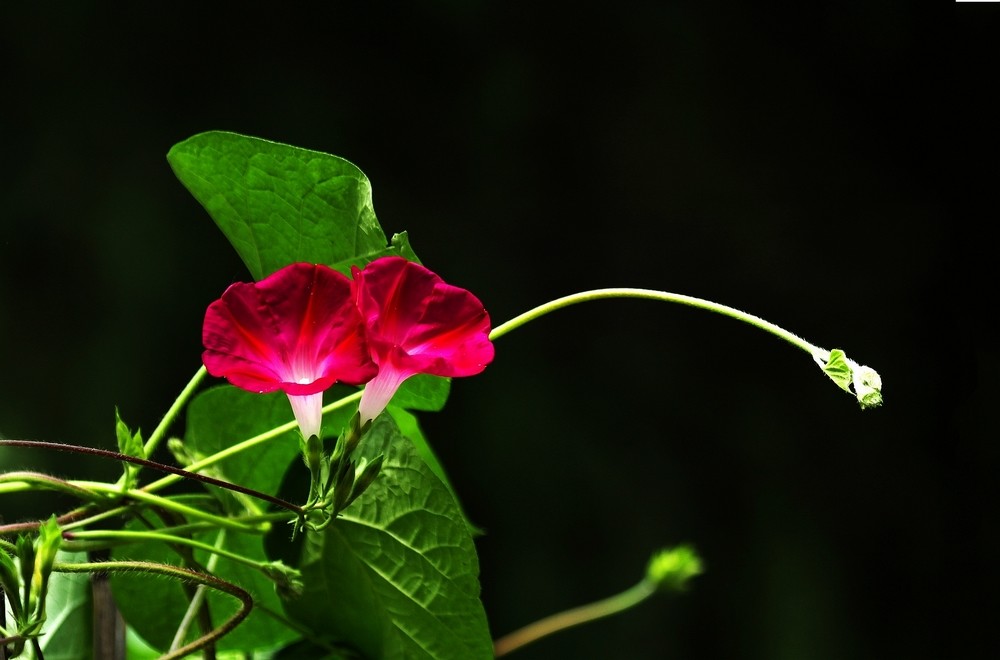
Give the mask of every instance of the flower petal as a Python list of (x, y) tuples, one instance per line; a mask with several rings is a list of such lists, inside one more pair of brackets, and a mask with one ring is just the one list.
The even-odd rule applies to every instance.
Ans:
[(380, 368), (378, 375), (366, 384), (359, 405), (360, 423), (364, 424), (378, 416), (386, 407), (402, 383), (414, 373), (398, 369), (390, 362), (385, 362)]
[(220, 299), (212, 303), (207, 310), (203, 330), (203, 361), (211, 374), (226, 378), (234, 385), (254, 392), (267, 392), (279, 389), (296, 396), (321, 392), (337, 381), (358, 385), (372, 378), (377, 371), (364, 338), (364, 324), (353, 303), (350, 279), (325, 266), (296, 262), (255, 283), (237, 283), (229, 287)]
[(369, 385), (362, 401), (362, 417), (378, 415), (405, 378), (418, 373), (446, 376), (468, 376), (480, 373), (494, 358), (494, 347), (489, 339), (490, 319), (481, 302), (467, 290), (447, 284), (438, 275), (418, 264), (399, 257), (384, 257), (371, 262), (364, 269), (352, 268), (355, 301), (366, 325), (368, 341), (374, 361), (379, 365), (380, 373)]

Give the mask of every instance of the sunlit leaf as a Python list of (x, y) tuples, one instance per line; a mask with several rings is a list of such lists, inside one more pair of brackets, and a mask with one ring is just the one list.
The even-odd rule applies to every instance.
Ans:
[(213, 131), (196, 135), (174, 146), (168, 154), (168, 160), (178, 178), (204, 207), (238, 252), (254, 278), (258, 280), (287, 264), (297, 261), (334, 265), (385, 250), (388, 244), (373, 210), (370, 182), (354, 164), (336, 156), (228, 132)]
[(440, 411), (443, 407), (450, 392), (450, 385), (451, 379), (443, 377), (424, 374), (418, 374), (407, 379), (396, 392), (392, 400), (392, 405), (397, 407), (411, 410)]
[(823, 368), (824, 372), (842, 389), (847, 392), (853, 394), (851, 387), (852, 383), (852, 370), (846, 359), (845, 353), (841, 350), (833, 348), (830, 352), (829, 358)]
[[(115, 410), (118, 451), (124, 455), (142, 459), (146, 458), (144, 445), (141, 433), (137, 430), (134, 434), (122, 419), (116, 406)], [(139, 466), (129, 463), (123, 463), (123, 488), (130, 488), (134, 486), (139, 470)]]

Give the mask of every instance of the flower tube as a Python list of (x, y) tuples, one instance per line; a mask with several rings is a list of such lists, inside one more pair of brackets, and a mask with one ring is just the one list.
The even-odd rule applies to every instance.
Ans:
[(354, 299), (364, 321), (371, 357), (378, 366), (378, 374), (366, 385), (359, 407), (362, 424), (379, 416), (401, 384), (408, 378), (419, 373), (450, 377), (469, 376), (481, 373), (494, 357), (494, 348), (489, 338), (490, 318), (481, 302), (467, 290), (447, 284), (437, 275), (423, 266), (399, 257), (383, 257), (368, 264), (364, 269), (352, 267)]
[(377, 370), (364, 337), (364, 323), (354, 303), (350, 279), (326, 266), (295, 262), (255, 283), (234, 283), (208, 307), (203, 325), (204, 363), (210, 375), (226, 378), (234, 386), (251, 392), (264, 393), (279, 390), (286, 392), (304, 438), (319, 436), (322, 417), (322, 393), (338, 381), (353, 385), (363, 384), (375, 376)]

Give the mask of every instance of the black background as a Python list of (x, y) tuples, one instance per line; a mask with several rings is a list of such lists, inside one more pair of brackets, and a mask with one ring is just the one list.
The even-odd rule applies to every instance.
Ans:
[[(688, 308), (642, 301), (601, 301), (561, 311), (498, 340), (496, 362), (480, 377), (455, 381), (447, 409), (421, 419), (473, 520), (488, 532), (479, 541), (484, 602), (495, 636), (561, 609), (609, 595), (637, 581), (651, 552), (662, 545), (693, 541), (709, 567), (687, 595), (656, 599), (624, 615), (563, 633), (518, 653), (520, 658), (993, 658), (997, 605), (997, 437), (985, 427), (997, 393), (995, 333), (991, 326), (998, 153), (994, 142), (997, 20), (989, 5), (944, 3), (938, 8), (883, 0), (847, 5), (699, 6), (630, 2), (592, 8), (524, 2), (328, 3), (293, 7), (172, 3), (139, 7), (79, 4), (0, 8), (0, 119), (4, 137), (0, 167), (0, 434), (113, 447), (113, 409), (148, 433), (198, 366), (203, 309), (231, 282), (250, 278), (224, 238), (171, 172), (164, 157), (170, 146), (202, 130), (230, 130), (344, 156), (370, 176), (378, 218), (388, 234), (406, 230), (423, 263), (482, 298), (496, 323), (563, 294), (607, 286), (649, 287), (704, 297), (750, 311), (881, 371), (885, 408), (865, 412), (824, 378), (806, 354), (750, 327)], [(115, 466), (9, 449), (0, 453), (3, 469), (46, 468), (68, 476), (114, 478)], [(53, 501), (3, 496), (0, 511), (7, 521), (49, 513)]]

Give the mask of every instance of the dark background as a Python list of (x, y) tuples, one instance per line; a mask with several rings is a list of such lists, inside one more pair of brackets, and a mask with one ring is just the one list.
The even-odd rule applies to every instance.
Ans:
[[(496, 323), (563, 294), (606, 286), (649, 287), (704, 297), (750, 311), (881, 371), (886, 407), (865, 412), (824, 378), (806, 354), (748, 326), (688, 308), (643, 301), (601, 301), (561, 311), (498, 340), (496, 362), (480, 377), (456, 381), (446, 411), (421, 418), (473, 521), (488, 532), (479, 540), (484, 604), (496, 636), (560, 609), (610, 595), (636, 582), (655, 548), (683, 541), (696, 543), (709, 568), (686, 596), (657, 598), (625, 615), (563, 633), (516, 654), (522, 658), (995, 658), (998, 570), (996, 435), (985, 428), (997, 392), (995, 334), (986, 325), (992, 303), (998, 153), (994, 139), (997, 20), (989, 5), (944, 3), (938, 8), (883, 0), (848, 5), (696, 7), (634, 2), (557, 9), (528, 2), (327, 3), (309, 8), (173, 3), (140, 8), (4, 4), (0, 12), (2, 158), (0, 171), (0, 434), (112, 447), (114, 407), (148, 433), (198, 366), (204, 306), (247, 273), (225, 239), (170, 171), (164, 156), (171, 145), (206, 129), (232, 130), (347, 157), (372, 179), (376, 211), (388, 235), (406, 229), (423, 263), (482, 298)], [(9, 449), (0, 453), (3, 469), (46, 468), (74, 477), (114, 477), (115, 466)], [(4, 496), (0, 510), (7, 520), (48, 513), (52, 502)]]

